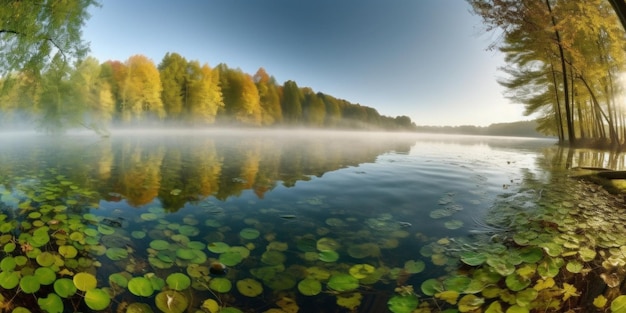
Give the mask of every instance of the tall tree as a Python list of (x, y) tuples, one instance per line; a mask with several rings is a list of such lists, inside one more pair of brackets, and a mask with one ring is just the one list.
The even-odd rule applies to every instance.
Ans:
[(251, 76), (238, 69), (231, 69), (221, 63), (217, 68), (219, 72), (220, 82), (223, 97), (224, 105), (223, 115), (224, 119), (240, 123), (252, 125), (261, 125), (261, 110), (259, 94)]
[(87, 11), (89, 7), (99, 5), (96, 0), (69, 0), (65, 1), (47, 0), (33, 1), (5, 0), (0, 3), (0, 76), (4, 76), (11, 71), (20, 71), (38, 74), (52, 64), (52, 60), (57, 59), (56, 70), (63, 69), (68, 62), (80, 58), (85, 55), (88, 50), (88, 45), (81, 39), (81, 29), (89, 15)]
[(115, 110), (115, 105), (110, 85), (105, 77), (100, 76), (102, 68), (97, 60), (93, 57), (89, 57), (77, 64), (76, 69), (71, 73), (70, 80), (72, 91), (70, 95), (72, 97), (71, 102), (76, 103), (77, 110), (75, 110), (75, 114), (82, 114), (82, 118), (78, 119), (79, 124), (102, 135), (106, 135), (108, 125), (111, 121)]
[(135, 120), (140, 120), (147, 117), (155, 117), (162, 120), (165, 116), (165, 112), (161, 98), (162, 87), (158, 70), (152, 61), (143, 55), (133, 55), (125, 62), (128, 69), (122, 89), (122, 100), (123, 104), (122, 119), (126, 121)]
[(188, 63), (186, 59), (177, 53), (166, 53), (166, 54), (158, 67), (160, 75), (162, 87), (163, 88), (161, 97), (164, 107), (168, 119), (175, 120), (180, 120), (188, 93), (187, 78)]
[(219, 85), (219, 72), (210, 68), (207, 64), (200, 66), (196, 60), (188, 63), (187, 71), (186, 104), (186, 108), (188, 112), (188, 120), (194, 124), (209, 124), (214, 122), (217, 114), (218, 110), (224, 107), (221, 89)]
[(262, 111), (262, 125), (269, 125), (281, 123), (283, 119), (282, 111), (280, 101), (280, 94), (274, 77), (270, 77), (267, 73), (264, 68), (260, 67), (253, 77), (255, 83), (259, 94)]
[(288, 123), (296, 124), (301, 121), (302, 117), (302, 102), (304, 98), (302, 92), (298, 86), (295, 81), (289, 80), (283, 84), (283, 95), (281, 105), (284, 120)]

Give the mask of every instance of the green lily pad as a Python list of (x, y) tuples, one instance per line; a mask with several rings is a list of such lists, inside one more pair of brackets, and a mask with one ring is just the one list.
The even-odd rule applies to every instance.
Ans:
[(435, 279), (429, 279), (424, 281), (423, 281), (421, 285), (421, 289), (424, 294), (428, 296), (433, 296), (437, 293), (444, 291), (444, 287), (442, 283), (439, 280)]
[(114, 285), (118, 286), (122, 288), (127, 288), (128, 282), (128, 280), (126, 276), (120, 273), (114, 273), (110, 275), (109, 276), (109, 284), (113, 286)]
[(3, 249), (5, 253), (11, 253), (15, 250), (17, 245), (13, 242), (7, 242), (3, 248)]
[(263, 288), (261, 284), (257, 281), (253, 279), (249, 278), (248, 278), (237, 281), (236, 286), (238, 291), (243, 295), (249, 297), (255, 297), (259, 295), (263, 292)]
[(353, 277), (357, 279), (362, 279), (367, 277), (375, 271), (374, 267), (368, 264), (354, 264), (349, 270), (349, 274)]
[(156, 296), (155, 301), (156, 305), (158, 309), (165, 313), (181, 313), (185, 311), (189, 305), (189, 301), (186, 296), (185, 296), (179, 292), (171, 290), (161, 292)]
[(9, 271), (13, 271), (16, 267), (16, 262), (14, 258), (10, 256), (7, 256), (0, 261), (0, 268), (1, 270), (6, 272)]
[(508, 275), (505, 280), (505, 282), (509, 290), (516, 291), (514, 292), (520, 291), (524, 289), (530, 285), (531, 281), (529, 278), (526, 278), (521, 276), (516, 273), (515, 273)]
[(60, 296), (64, 298), (67, 298), (72, 296), (76, 293), (77, 289), (72, 280), (68, 278), (60, 278), (55, 281), (53, 287), (54, 287), (54, 291)]
[(416, 309), (419, 303), (418, 298), (414, 295), (395, 295), (389, 299), (387, 303), (389, 310), (394, 313), (409, 313)]
[(261, 257), (261, 262), (268, 265), (278, 265), (284, 263), (284, 262), (286, 258), (285, 256), (282, 252), (271, 250), (264, 252)]
[(55, 263), (55, 257), (52, 253), (48, 252), (43, 252), (37, 256), (36, 259), (38, 264), (44, 267), (46, 267), (50, 266)]
[(350, 291), (358, 288), (359, 284), (358, 279), (350, 275), (346, 274), (336, 274), (331, 276), (327, 284), (329, 288), (330, 288), (336, 291)]
[(461, 254), (461, 261), (468, 265), (473, 266), (478, 266), (484, 263), (487, 259), (487, 255), (483, 253), (471, 251), (466, 251)]
[(445, 228), (452, 230), (461, 228), (464, 224), (463, 221), (459, 220), (449, 220), (451, 221), (446, 221), (444, 224)]
[(62, 245), (64, 246), (59, 246), (58, 251), (60, 255), (67, 259), (70, 259), (76, 257), (78, 253), (78, 251), (74, 246), (68, 245)]
[(472, 280), (468, 277), (464, 276), (453, 276), (447, 278), (443, 281), (443, 285), (445, 289), (445, 290), (449, 290), (454, 291), (461, 293), (465, 291), (465, 290), (468, 286)]
[(208, 250), (214, 253), (223, 253), (229, 250), (230, 248), (231, 247), (227, 244), (223, 242), (215, 242), (208, 244), (207, 249), (208, 247)]
[(130, 304), (126, 309), (125, 313), (153, 313), (152, 309), (148, 304), (135, 302), (135, 303)]
[(320, 293), (322, 289), (322, 287), (321, 282), (315, 279), (310, 278), (306, 278), (298, 283), (297, 287), (300, 292), (301, 293), (306, 296), (314, 296)]
[(407, 273), (416, 274), (422, 272), (425, 268), (425, 264), (423, 261), (419, 260), (410, 260), (405, 262), (404, 267)]
[(581, 260), (585, 262), (589, 262), (596, 258), (596, 254), (597, 254), (595, 250), (587, 247), (581, 247), (578, 253), (579, 253)]
[(296, 285), (296, 281), (294, 277), (287, 272), (280, 272), (270, 278), (264, 280), (264, 283), (269, 287), (275, 291), (288, 290), (292, 289)]
[(126, 259), (128, 256), (128, 252), (126, 249), (113, 247), (114, 248), (108, 248), (106, 251), (106, 255), (110, 260), (115, 261)]
[(87, 290), (95, 288), (97, 285), (97, 281), (96, 277), (92, 274), (84, 272), (81, 272), (74, 275), (73, 280), (74, 284), (78, 290), (83, 291), (87, 291)]
[(166, 279), (167, 284), (169, 287), (171, 289), (179, 291), (183, 290), (187, 288), (191, 285), (191, 281), (189, 277), (187, 275), (180, 273), (174, 273), (169, 275)]
[(31, 294), (36, 292), (40, 289), (41, 285), (38, 278), (32, 275), (26, 275), (21, 278), (19, 284), (21, 289), (23, 293)]
[(176, 256), (184, 260), (191, 260), (195, 258), (196, 256), (195, 251), (197, 251), (197, 250), (186, 248), (180, 248), (176, 250)]
[(327, 251), (323, 251), (319, 252), (318, 257), (318, 259), (324, 262), (335, 262), (339, 259), (339, 255), (336, 251), (330, 250), (325, 250)]
[(582, 263), (576, 260), (571, 260), (573, 261), (569, 261), (566, 265), (566, 268), (569, 272), (574, 273), (579, 273), (583, 270), (584, 266)]
[(146, 237), (146, 232), (142, 231), (132, 231), (131, 234), (132, 237), (136, 239), (142, 239)]
[(154, 290), (152, 284), (150, 280), (144, 277), (134, 277), (128, 281), (128, 288), (131, 293), (137, 296), (149, 297), (153, 294)]
[(180, 234), (186, 236), (191, 237), (195, 236), (199, 234), (199, 230), (197, 227), (190, 225), (183, 225), (179, 227), (178, 230)]
[(216, 277), (218, 278), (214, 278), (209, 281), (209, 288), (217, 292), (224, 293), (228, 292), (230, 291), (232, 287), (232, 283), (228, 279), (221, 277)]
[(85, 303), (90, 309), (95, 310), (102, 310), (108, 307), (111, 301), (111, 297), (107, 292), (102, 289), (98, 288), (94, 288), (86, 291), (84, 298)]
[(322, 251), (334, 251), (340, 248), (340, 244), (334, 239), (326, 237), (319, 239), (316, 244), (316, 246), (317, 250)]
[(56, 279), (56, 273), (51, 269), (47, 267), (40, 267), (35, 270), (34, 275), (34, 276), (38, 278), (40, 284), (43, 285), (49, 285), (53, 283)]
[(0, 287), (1, 287), (6, 290), (12, 289), (16, 287), (19, 283), (20, 281), (20, 273), (15, 271), (3, 271), (1, 272), (0, 273)]
[(50, 313), (61, 313), (64, 311), (64, 307), (62, 299), (56, 294), (54, 293), (50, 293), (47, 297), (43, 298), (44, 297), (40, 297), (37, 301), (38, 304), (41, 310)]
[(260, 232), (256, 229), (252, 228), (245, 228), (240, 231), (239, 235), (243, 238), (248, 240), (252, 240), (257, 238), (260, 236)]
[(165, 250), (168, 248), (169, 248), (170, 243), (164, 240), (156, 239), (158, 240), (154, 240), (149, 244), (151, 248), (152, 248), (156, 250)]
[(234, 266), (240, 263), (243, 259), (243, 258), (240, 252), (236, 250), (229, 250), (219, 255), (219, 261), (225, 265), (228, 266)]
[(523, 262), (530, 264), (533, 264), (539, 262), (543, 256), (543, 251), (541, 248), (535, 247), (526, 247), (522, 249), (521, 249), (519, 254)]

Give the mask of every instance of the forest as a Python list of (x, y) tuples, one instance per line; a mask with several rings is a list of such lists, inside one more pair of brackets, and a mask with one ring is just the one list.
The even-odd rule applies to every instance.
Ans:
[(0, 111), (4, 117), (1, 124), (16, 127), (33, 123), (42, 131), (54, 133), (77, 127), (85, 127), (106, 136), (110, 126), (167, 126), (204, 127), (212, 125), (232, 125), (254, 127), (270, 126), (324, 128), (346, 128), (392, 130), (413, 130), (415, 126), (408, 116), (389, 117), (379, 114), (376, 109), (333, 97), (306, 87), (299, 87), (295, 81), (289, 80), (280, 84), (261, 67), (254, 75), (220, 64), (214, 68), (196, 61), (189, 61), (177, 53), (167, 53), (158, 65), (144, 55), (134, 55), (123, 61), (110, 60), (102, 63), (92, 57), (87, 57), (69, 65), (63, 62), (53, 63), (38, 75), (16, 70), (0, 82)]
[(498, 81), (506, 88), (506, 96), (514, 102), (525, 105), (526, 115), (535, 114), (539, 116), (539, 131), (558, 137), (560, 142), (573, 146), (590, 145), (620, 147), (626, 143), (626, 107), (624, 103), (624, 85), (623, 74), (626, 67), (625, 32), (610, 2), (605, 0), (574, 1), (500, 0), (468, 0), (474, 13), (483, 19), (485, 31), (495, 33), (495, 39), (488, 48), (501, 51), (505, 57), (505, 65), (502, 69), (506, 76)]

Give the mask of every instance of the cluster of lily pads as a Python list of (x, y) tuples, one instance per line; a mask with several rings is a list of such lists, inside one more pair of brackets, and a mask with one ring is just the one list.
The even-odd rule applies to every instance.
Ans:
[(520, 192), (517, 196), (502, 200), (493, 207), (491, 212), (492, 226), (470, 238), (442, 238), (424, 246), (420, 252), (424, 257), (430, 257), (433, 264), (447, 267), (448, 274), (438, 278), (427, 279), (420, 284), (420, 293), (406, 288), (397, 290), (397, 297), (414, 299), (418, 295), (419, 301), (405, 302), (405, 306), (395, 309), (393, 301), (389, 301), (390, 309), (396, 313), (444, 311), (446, 307), (448, 312), (508, 312), (513, 313), (536, 312), (559, 312), (573, 310), (608, 312), (626, 312), (626, 295), (622, 295), (620, 289), (624, 279), (623, 267), (626, 263), (626, 208), (621, 200), (597, 186), (575, 181), (563, 176), (556, 176), (551, 183), (536, 191)]

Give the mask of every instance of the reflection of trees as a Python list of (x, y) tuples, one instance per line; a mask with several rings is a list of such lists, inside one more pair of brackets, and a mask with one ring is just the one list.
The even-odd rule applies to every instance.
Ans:
[(388, 151), (408, 151), (416, 139), (390, 136), (366, 138), (363, 134), (346, 136), (331, 134), (299, 135), (236, 132), (232, 134), (218, 136), (192, 135), (182, 137), (172, 136), (114, 136), (107, 140), (92, 142), (62, 138), (42, 141), (24, 140), (0, 152), (0, 179), (32, 175), (43, 169), (55, 168), (53, 175), (61, 174), (82, 187), (98, 191), (103, 198), (117, 200), (122, 195), (130, 205), (137, 206), (148, 204), (158, 197), (164, 207), (175, 212), (190, 201), (195, 201), (211, 196), (223, 200), (233, 196), (239, 196), (244, 190), (251, 190), (260, 198), (280, 184), (290, 187), (313, 176), (321, 176), (327, 172), (376, 160), (377, 156)]
[(121, 146), (120, 158), (117, 162), (119, 171), (118, 175), (120, 188), (121, 193), (126, 196), (129, 204), (134, 205), (141, 205), (149, 203), (158, 195), (161, 181), (161, 166), (165, 152), (165, 148), (163, 145), (153, 146), (143, 146), (129, 142)]

